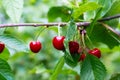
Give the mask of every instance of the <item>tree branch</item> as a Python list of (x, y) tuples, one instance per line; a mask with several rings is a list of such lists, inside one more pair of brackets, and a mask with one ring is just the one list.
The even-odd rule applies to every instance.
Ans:
[(107, 29), (111, 31), (120, 37), (120, 34), (118, 33), (112, 28), (108, 25), (101, 22), (102, 25)]
[(98, 20), (98, 22), (101, 22), (111, 20), (116, 18), (120, 18), (120, 14), (117, 15), (108, 17)]
[[(62, 27), (67, 25), (69, 23), (65, 22), (60, 22), (58, 23), (20, 23), (6, 24), (0, 24), (0, 28), (9, 27), (17, 27), (17, 26), (21, 27), (26, 26), (24, 27), (31, 26), (37, 27), (40, 26), (45, 26), (49, 27), (52, 26), (56, 26), (60, 25)], [(101, 22), (106, 21), (117, 18), (120, 18), (120, 14), (117, 15), (108, 17), (98, 20), (96, 21)], [(89, 22), (76, 22), (76, 24), (78, 27), (83, 26), (87, 26), (91, 23)]]
[[(26, 26), (27, 27), (28, 26), (32, 26), (36, 27), (41, 26), (45, 26), (49, 27), (52, 26), (56, 26), (60, 25), (62, 27), (67, 25), (69, 23), (65, 22), (60, 22), (62, 23), (58, 22), (60, 23), (20, 23), (16, 24), (18, 23), (8, 24), (0, 24), (0, 28), (9, 27), (17, 27), (17, 26), (21, 27)], [(76, 25), (79, 26), (87, 26), (91, 23), (89, 22), (77, 22)]]

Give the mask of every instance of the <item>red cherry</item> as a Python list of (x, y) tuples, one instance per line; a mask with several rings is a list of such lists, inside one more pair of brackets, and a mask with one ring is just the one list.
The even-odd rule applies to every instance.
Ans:
[(52, 41), (52, 43), (55, 49), (56, 48), (58, 50), (64, 50), (65, 49), (64, 45), (64, 41), (65, 37), (63, 36), (55, 36)]
[(84, 54), (85, 53), (81, 54), (79, 61), (83, 61), (85, 59), (86, 55)]
[(41, 42), (39, 41), (31, 41), (29, 45), (31, 51), (35, 53), (37, 53), (41, 50), (42, 46)]
[(78, 52), (79, 48), (79, 44), (75, 41), (70, 41), (69, 44), (69, 50), (71, 54), (79, 53)]
[(89, 50), (89, 54), (91, 54), (99, 58), (101, 57), (101, 51), (97, 48), (92, 49), (94, 50)]
[(5, 47), (5, 44), (2, 42), (0, 42), (0, 53), (2, 53)]

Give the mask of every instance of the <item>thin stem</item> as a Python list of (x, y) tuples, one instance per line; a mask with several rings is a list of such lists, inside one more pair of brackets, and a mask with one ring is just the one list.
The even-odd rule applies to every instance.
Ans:
[(98, 22), (108, 21), (109, 20), (117, 18), (120, 18), (120, 14), (117, 15), (108, 17), (98, 20)]
[(41, 32), (45, 30), (47, 28), (42, 28), (44, 29), (41, 29), (37, 36), (35, 38), (36, 42), (37, 41), (39, 36)]
[(120, 43), (120, 42), (115, 36), (110, 33), (110, 34), (114, 39)]
[(86, 33), (86, 36), (92, 48), (94, 48), (93, 44), (88, 35)]
[(85, 39), (85, 35), (82, 31), (82, 36), (81, 34), (82, 38), (83, 48), (84, 49), (86, 48), (85, 41), (84, 37)]
[(58, 25), (58, 35), (59, 37), (61, 33), (60, 28), (60, 22)]
[(107, 29), (111, 31), (120, 37), (120, 34), (118, 33), (112, 28), (108, 25), (104, 23), (101, 22), (102, 25)]

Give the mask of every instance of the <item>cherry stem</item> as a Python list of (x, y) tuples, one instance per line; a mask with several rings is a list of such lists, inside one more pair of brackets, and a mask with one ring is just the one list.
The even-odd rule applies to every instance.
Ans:
[(82, 37), (83, 49), (87, 48), (86, 47), (85, 42), (85, 33), (84, 32), (80, 33), (83, 35), (81, 35)]
[(59, 37), (61, 33), (60, 28), (60, 22), (58, 25), (58, 35)]
[(86, 33), (86, 36), (92, 48), (94, 48), (93, 44), (88, 35)]
[(120, 34), (108, 25), (102, 22), (100, 23), (107, 29), (111, 31), (120, 37)]
[(36, 42), (37, 41), (39, 36), (41, 32), (45, 30), (47, 28), (44, 28), (40, 30), (40, 31), (35, 38)]

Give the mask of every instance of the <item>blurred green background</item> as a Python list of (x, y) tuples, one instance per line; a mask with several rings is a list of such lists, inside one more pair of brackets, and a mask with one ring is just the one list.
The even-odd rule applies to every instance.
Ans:
[[(34, 40), (34, 39), (39, 32), (41, 32), (38, 39), (42, 44), (42, 49), (39, 53), (35, 54), (34, 54), (31, 52), (30, 51), (25, 53), (26, 52), (13, 52), (11, 51), (8, 61), (13, 71), (15, 76), (15, 80), (48, 80), (60, 57), (62, 57), (63, 53), (53, 48), (52, 44), (52, 40), (54, 36), (58, 35), (57, 30), (57, 26), (54, 26), (47, 28), (43, 26), (39, 27), (35, 27), (37, 28), (32, 27), (28, 27), (10, 28), (1, 28), (0, 30), (0, 34), (5, 30), (4, 34), (9, 34), (24, 42), (24, 43), (27, 47), (29, 50), (29, 42)], [(67, 5), (67, 2), (64, 2), (67, 0), (23, 0), (25, 1), (23, 11), (23, 13), (20, 20), (21, 23), (47, 23), (48, 21), (48, 19), (47, 14), (49, 9), (54, 6), (60, 6)], [(102, 52), (102, 56), (101, 60), (104, 64), (106, 67), (108, 74), (108, 79), (112, 74), (116, 73), (119, 73), (120, 71), (120, 46), (116, 47), (112, 48), (114, 49), (109, 49), (107, 45), (101, 43), (95, 46), (98, 47), (99, 47)], [(61, 71), (58, 77), (58, 80), (78, 80), (78, 76), (80, 71), (79, 68), (79, 64), (77, 67), (73, 68), (71, 68), (65, 64), (63, 68), (62, 73)], [(0, 0), (0, 24), (11, 23), (11, 22), (4, 9)], [(67, 29), (64, 27), (60, 30), (64, 31)], [(60, 19), (56, 19), (56, 22), (60, 22), (61, 21)], [(61, 35), (65, 35), (65, 32), (62, 32)], [(4, 51), (7, 52), (7, 50)], [(11, 44), (13, 44), (12, 42)]]

